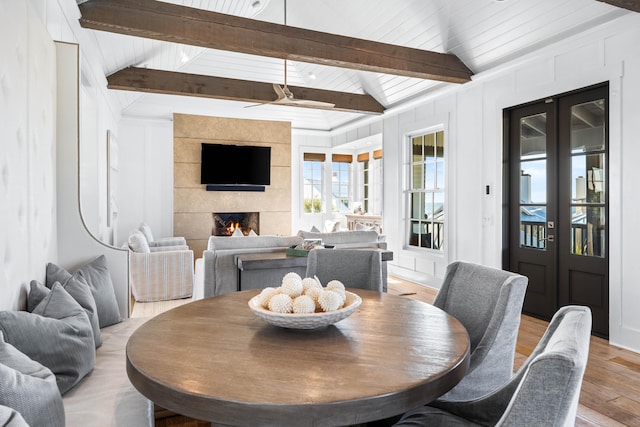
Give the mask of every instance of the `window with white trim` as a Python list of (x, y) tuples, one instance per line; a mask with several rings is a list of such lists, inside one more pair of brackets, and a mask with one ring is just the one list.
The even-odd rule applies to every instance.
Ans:
[(410, 137), (408, 142), (409, 146), (410, 159), (408, 164), (410, 181), (407, 193), (409, 210), (408, 227), (408, 246), (413, 247), (425, 248), (442, 251), (444, 246), (445, 199), (444, 201), (445, 181), (444, 130), (435, 130)]
[(350, 167), (353, 155), (333, 154), (332, 157), (332, 213), (349, 213), (349, 199), (350, 177)]
[(325, 154), (321, 153), (304, 153), (303, 158), (303, 205), (302, 209), (303, 213), (321, 213), (322, 210), (324, 171), (323, 167), (325, 159)]

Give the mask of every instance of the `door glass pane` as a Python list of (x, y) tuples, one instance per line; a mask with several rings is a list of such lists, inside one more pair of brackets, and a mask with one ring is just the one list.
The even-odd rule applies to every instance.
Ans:
[(571, 254), (590, 256), (605, 257), (605, 207), (597, 207), (574, 206), (572, 209), (571, 240)]
[(546, 160), (533, 160), (529, 161), (521, 161), (521, 170), (520, 197), (521, 203), (534, 203), (538, 204), (547, 202), (547, 164)]
[(520, 120), (520, 137), (521, 159), (525, 160), (529, 159), (542, 158), (546, 157), (546, 113), (542, 113), (531, 116), (525, 117)]
[(573, 203), (605, 203), (606, 196), (605, 191), (606, 187), (605, 178), (605, 168), (604, 170), (605, 155), (601, 152), (600, 154), (576, 155), (572, 156), (572, 199)]
[(605, 103), (603, 99), (571, 106), (571, 149), (572, 153), (599, 151), (605, 149)]
[(527, 248), (542, 249), (546, 249), (546, 227), (547, 211), (546, 206), (521, 206), (520, 211), (520, 247)]

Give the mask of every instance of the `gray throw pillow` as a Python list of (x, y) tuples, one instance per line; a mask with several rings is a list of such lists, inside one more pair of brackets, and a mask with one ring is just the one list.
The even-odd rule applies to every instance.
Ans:
[[(56, 379), (54, 375), (49, 369), (25, 355), (10, 344), (5, 342), (2, 333), (0, 333), (0, 426), (56, 426), (65, 427), (65, 414), (61, 395), (56, 383)], [(5, 409), (7, 407), (17, 411), (18, 415)]]
[(104, 255), (100, 255), (96, 259), (77, 270), (77, 271), (86, 281), (91, 291), (96, 303), (100, 328), (112, 325), (121, 322), (122, 320), (117, 302), (113, 285)]
[(4, 427), (29, 427), (29, 426), (21, 415), (15, 410), (9, 407), (4, 406), (0, 405), (0, 425)]
[(60, 393), (64, 394), (92, 370), (95, 364), (95, 347), (93, 333), (86, 312), (64, 289), (60, 284), (54, 284), (48, 295), (34, 308), (32, 313), (24, 311), (0, 311), (0, 329), (6, 342), (11, 344), (24, 354), (48, 368), (54, 373)]
[(51, 263), (47, 267), (47, 286), (51, 283), (58, 281), (64, 285), (69, 277), (74, 277), (82, 284), (86, 284), (90, 290), (96, 305), (96, 310), (99, 326), (101, 328), (121, 322), (121, 318), (113, 286), (104, 255), (103, 254), (89, 263), (77, 270), (72, 275), (62, 268)]
[[(90, 322), (94, 336), (95, 348), (98, 348), (102, 343), (97, 305), (90, 288), (85, 279), (77, 274), (71, 275), (64, 269), (52, 263), (48, 263), (46, 267), (46, 287), (51, 288), (55, 282), (59, 282), (63, 287), (78, 303), (86, 312)], [(32, 281), (27, 306), (29, 311), (33, 311), (31, 294), (36, 292), (36, 297), (33, 298), (34, 302), (33, 307), (40, 302), (35, 299), (43, 292), (34, 285), (34, 281)]]
[[(27, 311), (32, 312), (35, 308), (45, 297), (49, 295), (50, 289), (41, 284), (37, 280), (32, 280), (30, 284), (30, 290), (28, 294), (27, 303)], [(53, 284), (52, 282), (50, 288)]]

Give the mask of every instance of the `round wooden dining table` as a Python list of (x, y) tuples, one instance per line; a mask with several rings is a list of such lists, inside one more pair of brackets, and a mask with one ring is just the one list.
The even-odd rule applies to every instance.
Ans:
[(350, 317), (318, 330), (287, 329), (271, 325), (256, 316), (248, 306), (249, 299), (258, 294), (258, 290), (238, 292), (191, 302), (149, 319), (130, 338), (127, 345), (127, 374), (135, 388), (156, 404), (166, 409), (192, 418), (233, 426), (346, 426), (387, 418), (425, 404), (444, 394), (462, 379), (469, 366), (469, 339), (466, 329), (453, 317), (431, 305), (405, 297), (359, 289), (347, 289), (362, 297), (362, 305)]

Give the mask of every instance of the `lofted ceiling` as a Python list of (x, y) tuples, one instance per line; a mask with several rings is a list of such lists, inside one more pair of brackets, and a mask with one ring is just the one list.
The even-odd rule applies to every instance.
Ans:
[[(455, 55), (474, 75), (489, 70), (516, 58), (629, 13), (638, 2), (634, 0), (563, 0), (396, 0), (286, 0), (286, 26), (299, 28), (422, 50)], [(105, 78), (130, 67), (212, 77), (283, 85), (284, 59), (181, 44), (84, 28), (86, 39), (97, 51), (93, 56), (100, 62)], [(243, 101), (109, 89), (124, 116), (151, 118), (171, 118), (174, 112), (228, 117), (291, 121), (294, 128), (329, 131), (366, 116), (370, 113), (294, 107)], [(385, 109), (393, 108), (445, 86), (464, 84), (297, 61), (287, 60), (287, 83), (292, 87), (305, 88), (371, 96)], [(285, 25), (285, 0), (165, 0), (169, 3), (273, 23)]]

